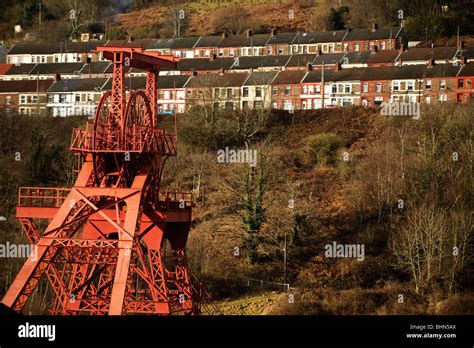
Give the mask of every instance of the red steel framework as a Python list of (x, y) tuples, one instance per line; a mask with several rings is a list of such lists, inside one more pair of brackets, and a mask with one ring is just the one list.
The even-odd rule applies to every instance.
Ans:
[[(191, 194), (182, 192), (161, 192), (161, 175), (167, 158), (176, 155), (175, 137), (158, 127), (156, 99), (157, 95), (156, 84), (160, 67), (175, 68), (177, 58), (146, 52), (139, 48), (101, 47), (96, 49), (114, 64), (112, 90), (103, 95), (98, 105), (94, 121), (86, 124), (85, 129), (73, 129), (70, 149), (78, 155), (81, 164), (74, 186), (70, 188), (48, 188), (28, 187), (20, 188), (17, 215), (23, 230), (30, 242), (37, 245), (37, 255), (28, 259), (20, 270), (2, 301), (5, 305), (21, 313), (42, 277), (46, 276), (54, 294), (54, 300), (49, 307), (51, 314), (108, 314), (112, 315), (135, 314), (200, 314), (204, 292), (198, 281), (193, 281), (187, 263), (185, 248), (190, 227), (192, 199)], [(147, 71), (145, 91), (128, 91), (128, 99), (124, 86), (124, 69), (128, 66)], [(50, 222), (42, 232), (38, 222), (45, 218)]]

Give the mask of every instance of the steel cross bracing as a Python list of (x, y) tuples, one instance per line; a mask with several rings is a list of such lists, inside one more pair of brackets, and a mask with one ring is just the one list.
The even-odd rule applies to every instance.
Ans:
[[(198, 281), (192, 281), (187, 262), (185, 249), (191, 221), (191, 195), (183, 192), (163, 193), (161, 189), (161, 175), (166, 158), (176, 155), (175, 137), (158, 127), (156, 86), (160, 67), (173, 68), (176, 64), (176, 58), (145, 52), (140, 48), (98, 47), (103, 57), (113, 61), (114, 69), (111, 90), (103, 95), (98, 105), (94, 122), (86, 124), (85, 129), (73, 129), (71, 148), (77, 155), (77, 178), (72, 188), (20, 188), (17, 215), (24, 233), (37, 252), (26, 261), (1, 302), (19, 313), (24, 309), (42, 278), (48, 282), (54, 293), (48, 307), (51, 314), (89, 314), (96, 315), (149, 314), (199, 314), (204, 292)], [(125, 91), (124, 72), (126, 66), (147, 71), (145, 91)], [(47, 227), (42, 229), (40, 221), (48, 221)], [(172, 254), (164, 255), (165, 244)]]

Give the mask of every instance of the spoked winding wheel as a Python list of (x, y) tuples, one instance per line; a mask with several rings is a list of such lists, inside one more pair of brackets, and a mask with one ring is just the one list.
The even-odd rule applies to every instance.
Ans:
[[(99, 102), (94, 122), (87, 124), (85, 129), (74, 129), (70, 149), (79, 153), (84, 160), (73, 188), (21, 188), (17, 211), (23, 230), (31, 242), (37, 245), (37, 253), (24, 264), (1, 302), (19, 312), (23, 311), (43, 276), (49, 282), (54, 297), (48, 306), (50, 312), (56, 314), (170, 314), (174, 313), (193, 314), (200, 313), (200, 296), (203, 292), (198, 283), (192, 284), (186, 258), (185, 248), (190, 227), (192, 202), (190, 194), (176, 192), (160, 197), (160, 179), (166, 158), (176, 155), (175, 139), (158, 126), (156, 111), (156, 83), (160, 67), (175, 68), (176, 58), (147, 53), (135, 48), (99, 47), (103, 57), (113, 61), (114, 69), (111, 91), (104, 94)], [(147, 71), (146, 91), (129, 91), (127, 98), (124, 86), (124, 64)], [(43, 231), (36, 222), (40, 218), (50, 222)], [(164, 249), (171, 251), (165, 256)]]

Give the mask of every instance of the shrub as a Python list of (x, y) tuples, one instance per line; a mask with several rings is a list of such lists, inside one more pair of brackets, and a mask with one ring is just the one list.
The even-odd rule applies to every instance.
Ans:
[(327, 165), (332, 165), (336, 163), (336, 156), (341, 145), (341, 141), (339, 137), (332, 133), (324, 133), (316, 135), (310, 136), (302, 140), (306, 146), (306, 151), (308, 158), (309, 163), (312, 165), (316, 164)]

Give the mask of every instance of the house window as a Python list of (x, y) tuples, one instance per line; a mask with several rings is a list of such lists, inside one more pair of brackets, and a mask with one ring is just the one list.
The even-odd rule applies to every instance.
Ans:
[(291, 94), (291, 87), (289, 86), (285, 86), (285, 95), (288, 96)]
[(261, 101), (254, 101), (254, 109), (262, 109), (263, 107), (263, 102)]
[(307, 46), (303, 46), (303, 54), (306, 54), (307, 52)]
[(385, 50), (386, 49), (386, 45), (385, 41), (382, 41), (380, 44), (381, 50)]
[(276, 96), (278, 92), (278, 88), (276, 87), (272, 87), (272, 95)]
[(46, 57), (45, 56), (41, 56), (40, 61), (41, 63), (45, 63), (46, 61)]
[(6, 96), (5, 99), (5, 105), (11, 105), (11, 96)]
[(372, 51), (373, 51), (374, 47), (374, 42), (370, 42), (369, 45), (369, 50)]
[(354, 46), (354, 51), (359, 51), (359, 43), (355, 43)]
[(377, 83), (376, 86), (376, 91), (377, 93), (381, 93), (382, 91), (382, 87), (381, 83)]
[(302, 108), (303, 110), (307, 109), (307, 104), (306, 100), (303, 100), (302, 103)]
[(220, 58), (221, 57), (223, 56), (223, 51), (224, 50), (220, 49), (218, 54)]
[(425, 83), (425, 90), (430, 91), (431, 89), (431, 80), (426, 80)]
[(215, 88), (214, 91), (214, 96), (215, 98), (219, 98), (219, 88)]
[(275, 101), (272, 102), (272, 107), (273, 109), (277, 109), (277, 102)]
[(254, 56), (258, 56), (259, 55), (258, 48), (253, 48), (253, 54)]
[(256, 87), (256, 91), (255, 93), (256, 97), (261, 97), (262, 95), (262, 91), (261, 87)]
[(343, 47), (344, 49), (344, 51), (348, 51), (348, 43), (344, 43)]
[(447, 101), (447, 95), (445, 94), (441, 94), (439, 97), (439, 102), (440, 102), (442, 103)]
[(249, 102), (247, 101), (243, 101), (243, 109), (248, 109)]
[(374, 104), (377, 105), (381, 105), (383, 101), (383, 97), (375, 97), (374, 100)]
[(336, 84), (332, 84), (331, 89), (331, 93), (335, 94), (336, 92), (337, 94), (337, 86)]
[(343, 98), (342, 101), (342, 106), (344, 107), (352, 105), (352, 102), (350, 98)]
[(229, 88), (227, 90), (227, 98), (232, 98), (233, 95), (232, 90), (233, 89)]
[(464, 81), (463, 79), (459, 79), (458, 82), (457, 87), (459, 88), (463, 88), (464, 86)]
[(230, 57), (234, 57), (234, 53), (235, 54), (233, 47), (232, 49), (230, 49), (229, 55)]
[(431, 99), (430, 96), (426, 96), (425, 100), (426, 104), (430, 104)]
[(270, 48), (267, 48), (267, 55), (272, 55), (272, 48), (268, 47)]
[(351, 85), (349, 84), (345, 84), (344, 87), (344, 93), (347, 94), (351, 93)]
[(414, 82), (412, 81), (408, 81), (407, 84), (407, 90), (409, 91), (413, 91), (414, 89)]
[(392, 82), (393, 90), (394, 91), (399, 91), (400, 89), (400, 82), (398, 81), (394, 81)]
[(22, 95), (21, 97), (20, 95), (20, 104), (26, 104), (26, 96)]
[(248, 87), (244, 87), (243, 90), (243, 97), (248, 97), (249, 88)]
[(365, 97), (363, 97), (361, 101), (361, 103), (363, 106), (367, 106), (368, 104), (367, 98)]
[(445, 90), (446, 88), (446, 81), (444, 80), (440, 80), (440, 90)]
[(282, 55), (283, 53), (283, 49), (282, 48), (278, 48), (278, 55)]
[(87, 101), (89, 102), (93, 102), (93, 94), (87, 94)]
[(320, 85), (316, 85), (315, 88), (315, 94), (320, 94), (321, 92), (321, 86)]
[(284, 100), (284, 110), (291, 110), (293, 109), (293, 105), (291, 100)]
[(307, 94), (307, 87), (305, 84), (302, 88), (302, 94)]
[(234, 107), (234, 106), (233, 102), (226, 102), (225, 105), (225, 110), (230, 111), (232, 111)]
[(80, 95), (78, 94), (76, 94), (75, 99), (76, 102), (80, 102)]
[(207, 49), (205, 51), (205, 56), (206, 58), (210, 57), (210, 51), (211, 50)]
[(368, 91), (368, 85), (367, 83), (363, 83), (362, 88), (362, 92), (367, 93)]

